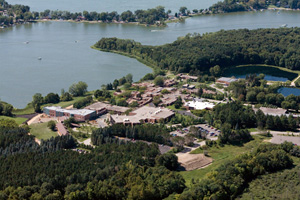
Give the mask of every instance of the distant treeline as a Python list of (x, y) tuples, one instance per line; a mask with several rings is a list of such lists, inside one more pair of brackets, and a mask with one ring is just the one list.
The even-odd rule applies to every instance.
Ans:
[(212, 67), (218, 65), (223, 69), (231, 66), (245, 64), (263, 64), (274, 65), (296, 70), (300, 68), (300, 52), (299, 48), (300, 40), (300, 28), (281, 28), (277, 29), (261, 29), (251, 30), (245, 29), (224, 31), (224, 29), (215, 33), (207, 33), (202, 35), (198, 34), (193, 35), (189, 34), (184, 37), (179, 39), (172, 43), (159, 46), (140, 45), (142, 44), (132, 40), (128, 40), (113, 38), (103, 38), (95, 44), (95, 47), (105, 51), (115, 51), (134, 55), (163, 69), (170, 70), (177, 73), (187, 72), (193, 74), (200, 74), (204, 71), (208, 71)]
[(224, 0), (212, 5), (209, 9), (212, 13), (229, 12), (234, 12), (251, 10), (256, 9), (265, 9), (269, 7), (267, 6), (273, 5), (279, 7), (289, 8), (294, 9), (300, 8), (300, 0), (270, 0), (272, 1), (266, 0), (255, 1), (243, 0)]
[(82, 21), (80, 20), (92, 21), (113, 22), (138, 22), (142, 24), (147, 24), (151, 25), (156, 24), (158, 25), (163, 23), (169, 16), (167, 15), (171, 13), (170, 9), (166, 12), (164, 7), (160, 6), (151, 9), (143, 10), (140, 9), (133, 12), (129, 10), (123, 12), (119, 15), (116, 11), (110, 12), (100, 12), (102, 13), (84, 11), (72, 13), (68, 11), (51, 11), (48, 9), (42, 12), (30, 12), (30, 7), (22, 5), (9, 5), (5, 0), (0, 0), (0, 11), (6, 11), (3, 15), (0, 12), (0, 25), (9, 25), (13, 24), (15, 18), (15, 22), (29, 21), (41, 19), (75, 20)]
[(133, 12), (129, 10), (125, 11), (120, 14), (119, 15), (116, 11), (110, 12), (100, 12), (102, 13), (83, 11), (82, 13), (80, 12), (73, 13), (66, 11), (54, 11), (46, 10), (43, 12), (39, 12), (39, 17), (40, 19), (45, 18), (53, 19), (74, 20), (79, 20), (96, 21), (100, 20), (104, 22), (111, 22), (115, 21), (120, 22), (120, 21), (129, 22), (138, 22), (142, 24), (154, 24), (162, 22), (168, 19), (168, 15), (171, 11), (170, 10), (166, 12), (164, 8), (165, 7), (159, 6), (158, 7), (150, 9), (144, 10), (137, 10)]

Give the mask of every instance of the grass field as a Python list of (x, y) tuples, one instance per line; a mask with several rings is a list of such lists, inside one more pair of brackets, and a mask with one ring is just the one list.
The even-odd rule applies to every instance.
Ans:
[[(192, 179), (201, 179), (205, 177), (208, 173), (214, 170), (224, 163), (224, 161), (230, 160), (231, 159), (243, 153), (251, 151), (251, 150), (259, 145), (267, 137), (256, 135), (253, 140), (241, 146), (226, 145), (223, 147), (218, 147), (220, 146), (210, 148), (208, 151), (208, 155), (212, 157), (213, 159), (213, 163), (207, 167), (206, 168), (190, 171), (186, 171), (178, 172), (182, 175), (186, 182), (186, 184), (189, 188)], [(203, 150), (199, 149), (197, 149), (190, 153), (203, 153)]]
[(11, 112), (15, 115), (23, 115), (36, 113), (34, 111), (34, 109), (31, 105), (29, 106), (29, 105), (24, 108), (22, 109), (15, 109)]
[(34, 124), (30, 125), (30, 131), (31, 135), (37, 136), (35, 137), (38, 139), (49, 139), (49, 138), (58, 136), (57, 132), (55, 132), (51, 130), (47, 127), (47, 123), (36, 123), (38, 124)]
[(0, 116), (0, 119), (11, 119), (15, 121), (17, 121), (15, 122), (19, 125), (26, 121), (27, 119), (28, 118), (14, 117)]
[(67, 107), (74, 104), (76, 101), (80, 100), (85, 98), (85, 96), (81, 97), (73, 97), (73, 100), (64, 102), (60, 102), (56, 104), (46, 104), (41, 107), (52, 106), (59, 106), (63, 108)]
[[(73, 104), (77, 101), (82, 99), (88, 96), (93, 94), (94, 91), (89, 91), (85, 96), (75, 97), (74, 96), (72, 101), (62, 102), (61, 102), (57, 104), (48, 104), (42, 105), (42, 107), (41, 109), (46, 106), (59, 106), (63, 108), (67, 107)], [(34, 108), (30, 105), (28, 105), (28, 106), (22, 109), (17, 109), (13, 110), (12, 114), (13, 113), (15, 115), (23, 115), (36, 113), (34, 112)]]

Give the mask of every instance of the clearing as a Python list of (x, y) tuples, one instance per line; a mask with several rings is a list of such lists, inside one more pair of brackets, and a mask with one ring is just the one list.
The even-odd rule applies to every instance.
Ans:
[(35, 136), (36, 138), (40, 140), (42, 139), (44, 140), (52, 138), (50, 137), (54, 137), (58, 136), (57, 132), (55, 132), (51, 130), (47, 127), (47, 123), (35, 123), (37, 124), (33, 124), (29, 126), (30, 128), (30, 134)]
[[(260, 135), (256, 135), (252, 137), (255, 139), (247, 143), (242, 146), (224, 145), (224, 147), (216, 146), (211, 147), (206, 150), (208, 154), (213, 160), (212, 164), (208, 165), (207, 167), (190, 171), (184, 171), (178, 172), (182, 175), (186, 182), (186, 185), (189, 187), (191, 184), (192, 179), (203, 179), (206, 175), (214, 170), (224, 163), (226, 161), (230, 160), (239, 155), (250, 151), (256, 147), (266, 139), (266, 137)], [(191, 154), (202, 155), (203, 155), (203, 150), (199, 148), (191, 152)]]

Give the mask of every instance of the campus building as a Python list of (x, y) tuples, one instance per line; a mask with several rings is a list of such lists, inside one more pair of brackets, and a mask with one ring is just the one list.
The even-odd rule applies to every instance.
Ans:
[(202, 101), (202, 99), (193, 98), (193, 100), (191, 101), (186, 102), (185, 106), (184, 107), (188, 110), (201, 110), (205, 109), (209, 110), (214, 108), (213, 107), (215, 106), (213, 103), (207, 102)]
[(63, 109), (60, 107), (51, 106), (49, 107), (45, 107), (43, 108), (43, 112), (47, 115), (53, 117), (75, 117), (73, 118), (77, 121), (82, 121), (91, 120), (95, 118), (97, 116), (95, 111), (86, 109), (73, 109), (71, 110), (67, 109)]
[(84, 108), (86, 109), (95, 111), (97, 116), (99, 116), (108, 112), (112, 112), (116, 114), (122, 114), (126, 112), (126, 111), (130, 109), (130, 108), (119, 106), (112, 105), (101, 102), (97, 102), (97, 103), (92, 104)]
[(134, 125), (142, 123), (155, 123), (162, 119), (167, 120), (174, 116), (175, 114), (174, 112), (166, 108), (159, 108), (147, 106), (144, 106), (132, 112), (127, 116), (123, 115), (111, 115), (109, 119), (112, 124), (122, 124), (126, 125), (127, 124)]

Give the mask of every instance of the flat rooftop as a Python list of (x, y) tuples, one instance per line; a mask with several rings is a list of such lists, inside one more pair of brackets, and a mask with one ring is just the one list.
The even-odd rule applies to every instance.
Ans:
[(185, 104), (185, 105), (189, 107), (191, 107), (197, 110), (210, 109), (212, 109), (215, 105), (209, 102), (195, 101), (190, 101)]
[(60, 107), (51, 106), (49, 107), (44, 107), (45, 109), (52, 110), (57, 111), (55, 112), (69, 113), (73, 115), (80, 115), (84, 116), (94, 113), (92, 112), (96, 112), (95, 111), (87, 109), (73, 109), (71, 110), (67, 109), (63, 109)]
[(142, 119), (154, 119), (167, 118), (175, 114), (174, 113), (174, 112), (166, 108), (159, 108), (147, 106), (142, 106), (144, 107), (138, 108), (139, 109), (133, 111), (129, 114), (135, 114), (133, 115)]
[(226, 77), (222, 77), (218, 79), (217, 80), (217, 81), (228, 82), (230, 83), (233, 82), (237, 81), (239, 79)]
[(86, 107), (85, 108), (85, 109), (94, 110), (100, 110), (104, 108), (108, 109), (107, 110), (119, 112), (126, 112), (129, 108), (130, 110), (130, 108), (119, 106), (112, 105), (105, 103), (101, 102), (97, 102), (97, 103), (92, 104)]

